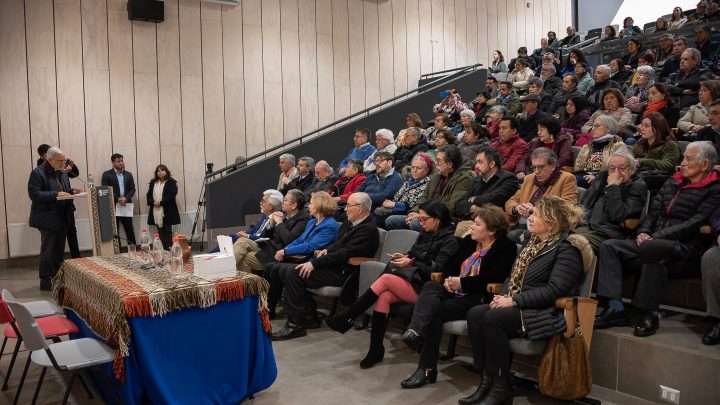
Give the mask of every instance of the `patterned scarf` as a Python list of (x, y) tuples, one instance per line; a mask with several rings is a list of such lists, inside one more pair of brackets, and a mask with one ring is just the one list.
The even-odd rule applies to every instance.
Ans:
[(526, 270), (530, 262), (546, 247), (557, 240), (559, 237), (559, 233), (549, 237), (542, 241), (538, 236), (533, 234), (529, 242), (522, 250), (519, 254), (513, 266), (508, 287), (508, 296), (513, 297), (522, 291), (524, 278)]
[(537, 188), (537, 189), (530, 198), (529, 202), (534, 205), (546, 192), (554, 183), (558, 179), (560, 175), (560, 168), (556, 167), (552, 174), (544, 181), (539, 181), (536, 175), (534, 178), (534, 184)]

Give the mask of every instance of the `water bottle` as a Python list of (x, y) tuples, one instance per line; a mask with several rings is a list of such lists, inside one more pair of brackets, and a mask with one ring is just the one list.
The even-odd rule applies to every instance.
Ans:
[(93, 187), (94, 185), (94, 178), (92, 174), (90, 173), (88, 173), (87, 177), (87, 181), (86, 183), (88, 187)]
[(173, 239), (173, 244), (171, 248), (171, 273), (173, 273), (176, 278), (182, 277), (184, 273), (183, 264), (183, 253), (182, 248), (179, 243), (179, 239), (176, 235)]
[(150, 251), (150, 245), (148, 233), (146, 228), (142, 228), (141, 231), (140, 244), (140, 248), (142, 252), (149, 253)]
[(171, 249), (171, 257), (176, 258), (178, 257), (182, 259), (183, 255), (182, 248), (179, 243), (179, 239), (176, 235), (173, 239), (173, 243)]
[(158, 233), (154, 234), (154, 238), (152, 246), (152, 250), (154, 261), (156, 267), (161, 267), (163, 259), (163, 246)]

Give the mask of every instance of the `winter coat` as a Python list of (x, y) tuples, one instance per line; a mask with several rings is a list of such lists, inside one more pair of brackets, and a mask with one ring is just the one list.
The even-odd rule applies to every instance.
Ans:
[(449, 275), (452, 270), (447, 267), (448, 263), (456, 253), (458, 249), (458, 242), (454, 235), (455, 230), (454, 226), (448, 226), (431, 233), (421, 232), (416, 242), (406, 254), (415, 261), (409, 266), (415, 267), (418, 277), (414, 277), (412, 283), (414, 290), (419, 293), (425, 281), (429, 280), (432, 272), (440, 272)]
[(589, 221), (589, 227), (609, 239), (624, 239), (630, 236), (630, 232), (620, 226), (620, 223), (626, 219), (640, 219), (647, 197), (648, 188), (644, 180), (636, 176), (632, 177), (629, 182), (618, 185), (607, 185), (608, 171), (601, 171), (590, 185), (580, 202), (591, 214)]
[(492, 204), (497, 206), (503, 208), (507, 200), (516, 193), (519, 187), (519, 183), (516, 176), (511, 172), (500, 169), (486, 182), (479, 176), (474, 177), (468, 190), (456, 203), (454, 214), (457, 218), (466, 219), (470, 219), (470, 208), (474, 205), (479, 207), (485, 204)]
[(498, 150), (503, 158), (503, 165), (500, 167), (504, 170), (510, 171), (514, 173), (519, 171), (518, 168), (519, 164), (523, 159), (528, 150), (528, 143), (518, 136), (503, 142), (502, 143), (498, 137), (491, 143), (491, 147), (492, 147)]
[[(163, 188), (162, 197), (160, 203), (163, 210), (163, 226), (180, 224), (180, 217), (176, 199), (178, 189), (176, 180), (170, 177), (166, 182)], [(146, 195), (147, 203), (150, 208), (148, 214), (147, 224), (151, 225), (155, 224), (153, 209), (154, 200), (153, 195), (153, 189), (156, 181), (152, 180), (149, 184), (149, 188)]]
[(669, 176), (675, 173), (675, 168), (680, 162), (680, 152), (678, 144), (674, 140), (668, 139), (663, 143), (654, 144), (649, 150), (643, 150), (642, 146), (640, 142), (636, 143), (632, 148), (632, 154), (639, 163), (638, 171), (640, 175), (644, 169), (665, 173)]

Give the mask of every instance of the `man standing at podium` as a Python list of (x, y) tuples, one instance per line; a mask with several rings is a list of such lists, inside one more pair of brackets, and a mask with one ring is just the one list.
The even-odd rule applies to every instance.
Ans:
[[(114, 168), (106, 171), (102, 175), (101, 184), (104, 186), (112, 186), (114, 195), (114, 202), (124, 207), (127, 203), (132, 203), (132, 199), (136, 191), (133, 174), (125, 170), (123, 154), (115, 153), (110, 157)], [(116, 216), (117, 226), (119, 235), (119, 227), (121, 223), (125, 231), (128, 244), (136, 244), (134, 230), (132, 221), (134, 217)]]
[(41, 246), (39, 272), (41, 290), (51, 291), (52, 279), (58, 271), (63, 259), (66, 238), (72, 213), (74, 207), (72, 200), (58, 200), (58, 198), (67, 197), (73, 194), (67, 173), (67, 161), (64, 153), (58, 148), (52, 147), (47, 151), (45, 163), (36, 167), (31, 173), (28, 182), (28, 193), (32, 202), (29, 222), (30, 226), (39, 230), (41, 234)]

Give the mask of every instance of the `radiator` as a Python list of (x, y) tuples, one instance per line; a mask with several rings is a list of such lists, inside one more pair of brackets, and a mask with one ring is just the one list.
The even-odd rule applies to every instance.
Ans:
[[(37, 229), (29, 227), (28, 223), (17, 223), (13, 224), (8, 224), (8, 233), (9, 255), (11, 258), (18, 257), (39, 255), (40, 251), (41, 240), (40, 239), (40, 233)], [(78, 234), (78, 241), (81, 250), (91, 250), (90, 225), (88, 219), (76, 219), (76, 226)], [(189, 235), (192, 228), (196, 211), (180, 212), (181, 224), (173, 226), (173, 233), (177, 233)], [(136, 215), (133, 219), (134, 228), (136, 236), (136, 240), (139, 240), (140, 231), (143, 226), (147, 227), (147, 215)], [(152, 235), (157, 229), (153, 226), (148, 228), (148, 232)], [(125, 238), (124, 230), (121, 225), (119, 231), (121, 237)], [(198, 228), (195, 233), (198, 240), (201, 224), (198, 224)], [(68, 251), (66, 244), (66, 251)]]

